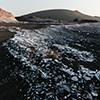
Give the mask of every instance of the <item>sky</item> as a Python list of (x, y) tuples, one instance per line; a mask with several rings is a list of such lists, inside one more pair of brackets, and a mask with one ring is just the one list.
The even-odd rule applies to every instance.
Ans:
[(18, 16), (34, 12), (43, 10), (52, 9), (64, 9), (73, 10), (77, 10), (85, 14), (86, 14), (94, 16), (100, 16), (100, 0), (0, 0), (0, 8), (1, 8), (12, 13), (14, 16)]

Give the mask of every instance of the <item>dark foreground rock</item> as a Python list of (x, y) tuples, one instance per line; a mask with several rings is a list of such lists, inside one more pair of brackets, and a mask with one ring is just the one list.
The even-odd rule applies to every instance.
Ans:
[[(8, 51), (7, 49), (3, 47), (1, 43), (0, 44), (0, 100), (24, 100), (23, 95), (27, 89), (26, 89), (27, 87), (27, 83), (26, 83), (22, 80), (21, 79), (19, 76), (16, 76), (14, 75), (16, 67), (17, 66), (21, 67), (21, 63), (19, 62), (15, 59), (14, 58)], [(19, 90), (23, 89), (24, 91), (22, 92)]]

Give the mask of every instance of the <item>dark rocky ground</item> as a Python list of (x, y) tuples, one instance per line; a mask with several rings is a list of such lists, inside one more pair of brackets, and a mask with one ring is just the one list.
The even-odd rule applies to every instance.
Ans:
[[(16, 76), (16, 77), (14, 75), (13, 77), (15, 67), (16, 67), (18, 64), (20, 68), (21, 67), (21, 63), (15, 59), (14, 58), (8, 51), (5, 47), (2, 46), (2, 43), (6, 41), (10, 38), (14, 36), (15, 33), (14, 32), (10, 32), (9, 30), (3, 28), (1, 29), (0, 30), (0, 100), (26, 100), (24, 99), (22, 94), (24, 94), (27, 89), (28, 84), (27, 86), (26, 82), (25, 84), (23, 80), (21, 80), (21, 78)], [(7, 27), (15, 26), (16, 27), (21, 27), (23, 29), (37, 29), (48, 26), (46, 25), (41, 24), (39, 25), (40, 24), (26, 23), (8, 23), (0, 22), (0, 27), (4, 26)], [(21, 92), (20, 89), (23, 89), (24, 91), (25, 92)], [(24, 87), (22, 87), (23, 85), (24, 83)], [(17, 77), (17, 80), (16, 78)]]
[[(9, 30), (5, 29), (4, 28), (0, 29), (0, 39), (1, 37), (0, 46), (0, 100), (100, 100), (100, 79), (99, 74), (95, 74), (99, 73), (100, 67), (100, 35), (98, 31), (99, 28), (96, 29), (95, 27), (90, 27), (92, 24), (89, 27), (82, 25), (84, 26), (79, 27), (68, 28), (62, 27), (63, 28), (57, 30), (50, 33), (51, 39), (45, 41), (49, 43), (48, 48), (53, 51), (58, 52), (56, 53), (60, 54), (59, 58), (54, 57), (54, 55), (49, 55), (46, 57), (51, 58), (52, 58), (52, 60), (45, 62), (42, 54), (38, 55), (37, 53), (33, 52), (27, 52), (25, 48), (24, 50), (23, 48), (19, 50), (19, 54), (25, 55), (26, 59), (27, 57), (31, 63), (37, 67), (37, 69), (31, 70), (31, 68), (23, 63), (20, 59), (16, 58), (9, 53), (9, 51), (6, 46), (1, 45), (16, 33), (14, 32), (10, 32)], [(23, 29), (36, 29), (44, 27), (46, 27), (49, 25), (34, 25), (31, 23), (27, 24), (21, 23), (23, 24), (15, 23), (17, 24), (11, 23), (1, 23), (0, 26), (7, 26), (5, 27), (13, 26), (20, 27)], [(89, 62), (87, 59), (81, 60), (77, 57), (80, 57), (80, 54), (81, 51), (85, 51), (90, 52), (94, 55), (95, 60)], [(16, 44), (13, 45), (13, 41), (8, 41), (7, 44), (11, 49), (16, 50), (16, 47), (20, 45)], [(67, 46), (65, 51), (65, 49), (58, 49), (62, 46), (68, 44), (68, 48)], [(89, 69), (83, 70), (82, 70), (80, 66), (86, 66), (85, 67)], [(51, 26), (52, 30), (53, 29), (57, 26)], [(89, 58), (87, 53), (85, 58)], [(64, 66), (68, 66), (70, 68), (65, 68)], [(74, 52), (70, 50), (74, 48)], [(59, 62), (58, 62), (54, 59), (58, 59)], [(47, 73), (47, 76), (44, 74)], [(84, 52), (83, 55), (81, 55), (82, 56), (84, 56)], [(26, 37), (23, 38), (27, 38), (27, 35)], [(95, 73), (93, 72), (94, 69)], [(40, 44), (42, 43), (41, 41)], [(57, 45), (52, 45), (55, 44)], [(74, 69), (69, 69), (72, 68)]]
[[(22, 94), (20, 94), (20, 92), (19, 88), (22, 88), (22, 84), (23, 84), (25, 83), (21, 81), (19, 77), (17, 81), (16, 79), (13, 75), (15, 67), (13, 64), (14, 62), (16, 66), (17, 64), (20, 65), (20, 63), (14, 59), (5, 48), (1, 46), (1, 42), (0, 44), (0, 100), (23, 100), (25, 99), (20, 99)], [(25, 84), (24, 90), (26, 90), (27, 84)]]

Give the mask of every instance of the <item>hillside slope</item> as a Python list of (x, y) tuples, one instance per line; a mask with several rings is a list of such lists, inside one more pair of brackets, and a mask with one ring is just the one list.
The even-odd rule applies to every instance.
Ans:
[(40, 18), (51, 19), (57, 20), (68, 21), (73, 21), (75, 18), (84, 19), (96, 20), (100, 21), (100, 17), (94, 17), (87, 15), (84, 14), (79, 12), (80, 11), (75, 10), (75, 11), (68, 10), (58, 9), (56, 10), (49, 10), (41, 11), (33, 13), (32, 13), (18, 17), (15, 17), (19, 20), (22, 20), (26, 18), (31, 18), (29, 17), (35, 16)]
[(14, 16), (10, 13), (0, 8), (0, 21), (17, 21)]

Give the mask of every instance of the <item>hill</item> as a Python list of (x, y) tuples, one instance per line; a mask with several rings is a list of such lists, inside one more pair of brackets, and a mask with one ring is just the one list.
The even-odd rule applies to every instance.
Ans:
[(14, 16), (10, 13), (0, 8), (0, 21), (17, 21)]
[(26, 19), (28, 19), (33, 16), (34, 16), (45, 19), (52, 19), (57, 20), (68, 21), (72, 21), (76, 18), (80, 19), (81, 21), (83, 19), (96, 20), (100, 21), (100, 17), (95, 17), (84, 14), (76, 10), (75, 11), (69, 10), (59, 9), (55, 9), (57, 10), (49, 10), (41, 11), (33, 13), (32, 13), (25, 15), (17, 17), (15, 18), (18, 19), (20, 21), (22, 21)]

